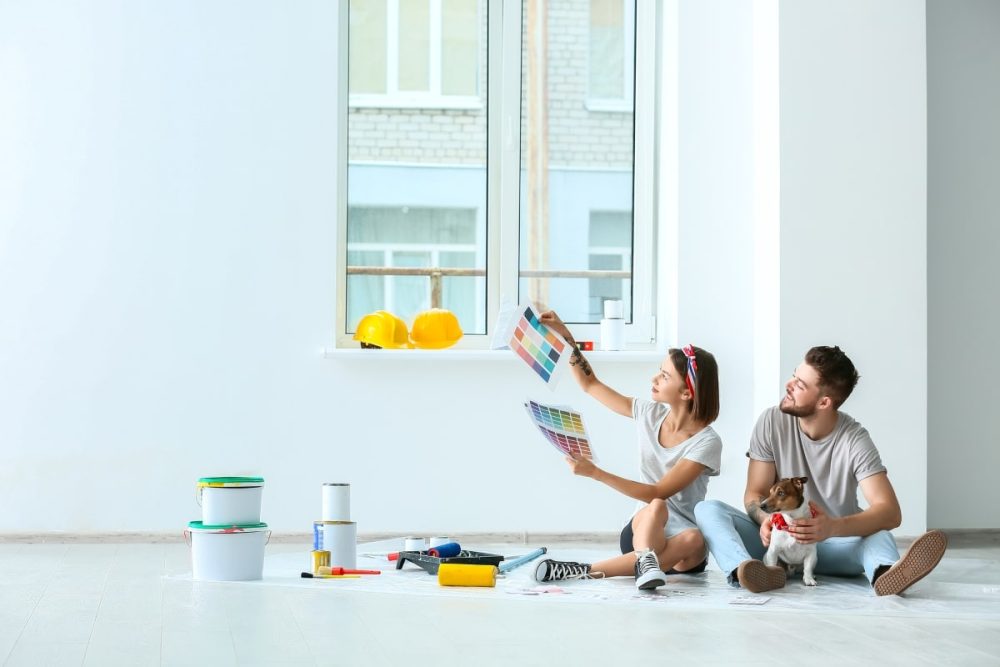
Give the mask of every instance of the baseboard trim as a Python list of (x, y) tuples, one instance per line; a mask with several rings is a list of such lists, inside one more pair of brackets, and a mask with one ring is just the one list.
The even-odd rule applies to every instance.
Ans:
[[(45, 543), (62, 544), (121, 543), (178, 543), (184, 541), (183, 532), (136, 531), (124, 532), (65, 533), (61, 532), (0, 533), (0, 544), (40, 544)], [(435, 535), (447, 535), (460, 543), (481, 544), (497, 543), (510, 544), (604, 543), (618, 544), (618, 532), (578, 532), (558, 533), (526, 532), (477, 532), (449, 534), (435, 531)], [(1000, 529), (943, 529), (954, 546), (968, 542), (1000, 542)], [(312, 543), (312, 533), (274, 531), (270, 541), (277, 544)], [(369, 542), (402, 537), (403, 533), (370, 532), (358, 534), (358, 542)], [(901, 545), (911, 542), (916, 536), (897, 536), (897, 540)]]

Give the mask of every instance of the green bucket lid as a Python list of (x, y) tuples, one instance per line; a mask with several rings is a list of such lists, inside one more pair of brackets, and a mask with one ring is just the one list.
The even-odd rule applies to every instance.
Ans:
[(189, 529), (195, 531), (226, 532), (251, 532), (263, 530), (267, 528), (267, 523), (239, 524), (206, 525), (201, 521), (191, 521), (187, 524)]
[(200, 487), (235, 487), (258, 486), (263, 485), (264, 481), (263, 477), (204, 477), (199, 479), (197, 485)]

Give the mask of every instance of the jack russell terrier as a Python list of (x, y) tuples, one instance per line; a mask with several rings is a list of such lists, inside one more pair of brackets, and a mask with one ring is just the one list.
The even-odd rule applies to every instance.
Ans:
[(771, 523), (772, 530), (769, 546), (763, 560), (766, 566), (776, 566), (779, 560), (785, 564), (786, 571), (790, 574), (795, 565), (803, 565), (803, 583), (807, 586), (816, 586), (816, 581), (813, 575), (817, 560), (817, 544), (802, 544), (796, 541), (789, 531), (787, 526), (796, 520), (815, 516), (805, 498), (804, 486), (809, 479), (805, 477), (783, 478), (772, 486), (768, 497), (759, 505), (762, 510), (772, 514)]

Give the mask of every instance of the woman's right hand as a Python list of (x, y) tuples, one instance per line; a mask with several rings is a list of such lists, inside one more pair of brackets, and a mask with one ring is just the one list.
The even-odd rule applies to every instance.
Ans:
[(540, 313), (540, 321), (552, 330), (564, 338), (569, 344), (575, 344), (572, 335), (568, 328), (554, 311), (550, 310)]

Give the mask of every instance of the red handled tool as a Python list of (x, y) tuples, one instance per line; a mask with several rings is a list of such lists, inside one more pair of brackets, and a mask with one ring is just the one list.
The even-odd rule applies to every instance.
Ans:
[(381, 574), (381, 570), (357, 569), (353, 569), (336, 566), (321, 566), (317, 569), (319, 574), (328, 575), (376, 575)]

